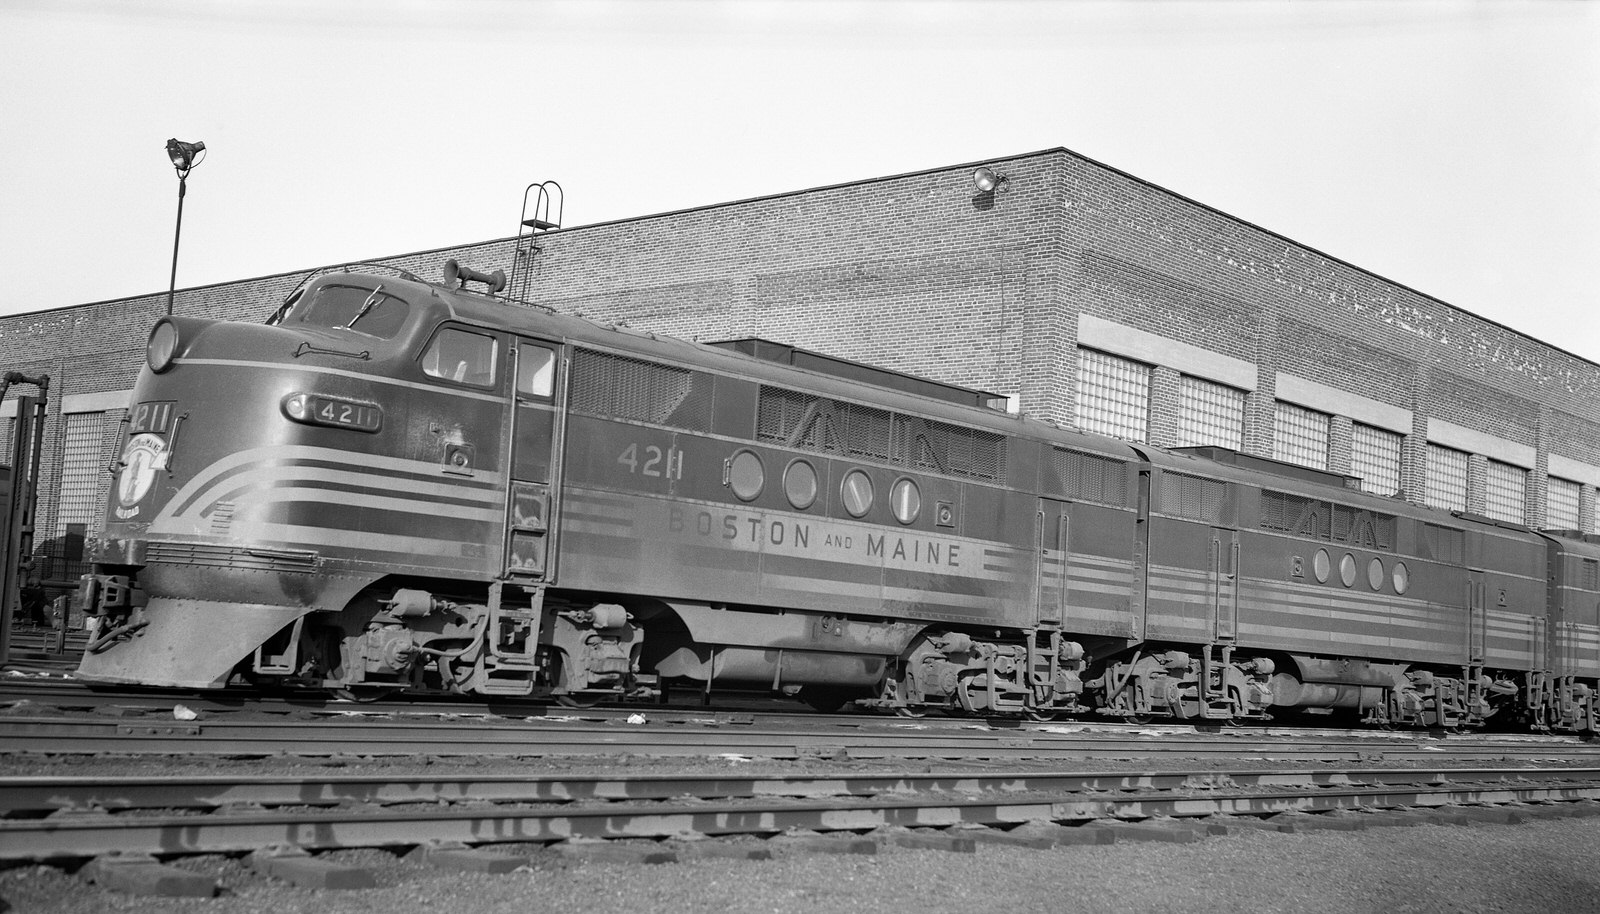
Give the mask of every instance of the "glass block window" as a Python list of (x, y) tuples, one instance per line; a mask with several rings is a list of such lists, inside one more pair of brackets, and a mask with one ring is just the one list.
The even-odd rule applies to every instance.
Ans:
[(1549, 477), (1546, 504), (1546, 524), (1547, 529), (1568, 530), (1582, 530), (1581, 507), (1581, 484), (1556, 477)]
[(1401, 466), (1402, 436), (1390, 431), (1357, 423), (1353, 425), (1353, 434), (1351, 460), (1352, 474), (1361, 477), (1363, 491), (1388, 496), (1398, 494), (1401, 488), (1400, 475)]
[(95, 499), (101, 467), (99, 460), (101, 447), (102, 414), (98, 413), (68, 414), (65, 418), (65, 439), (60, 496), (58, 508), (59, 517), (68, 522), (82, 522), (92, 520), (95, 512)]
[(1490, 460), (1487, 465), (1485, 513), (1490, 517), (1514, 523), (1525, 523), (1525, 500), (1528, 472), (1522, 468)]
[(1467, 506), (1469, 454), (1430, 443), (1427, 448), (1427, 465), (1425, 499), (1426, 504), (1432, 507), (1450, 510), (1465, 511)]
[(1285, 402), (1278, 402), (1275, 414), (1274, 459), (1326, 471), (1328, 464), (1329, 438), (1331, 417), (1327, 414), (1314, 411)]
[(1151, 369), (1146, 365), (1093, 350), (1083, 349), (1080, 353), (1077, 402), (1078, 426), (1087, 432), (1138, 442), (1148, 442), (1148, 433)]
[(1217, 445), (1235, 450), (1242, 450), (1242, 433), (1245, 395), (1243, 391), (1195, 377), (1183, 376), (1181, 380), (1181, 395), (1178, 446)]
[(82, 541), (84, 533), (100, 528), (99, 508), (105, 495), (108, 476), (105, 472), (107, 460), (102, 448), (107, 413), (76, 413), (66, 415), (61, 482), (54, 535), (49, 543), (36, 540), (36, 549), (50, 558), (49, 568), (40, 569), (47, 578), (71, 579), (87, 570), (83, 564)]

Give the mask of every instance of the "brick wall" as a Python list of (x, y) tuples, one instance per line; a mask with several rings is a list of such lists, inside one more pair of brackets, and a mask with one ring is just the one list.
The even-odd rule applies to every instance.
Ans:
[[(395, 256), (385, 261), (435, 279), (447, 257), (482, 270), (506, 269), (536, 302), (603, 321), (699, 340), (759, 336), (942, 380), (1018, 396), (1025, 413), (1069, 425), (1074, 420), (1078, 315), (1086, 314), (1255, 365), (1256, 383), (1246, 398), (1244, 450), (1270, 456), (1276, 376), (1284, 372), (1415, 414), (1405, 443), (1401, 479), (1407, 496), (1420, 499), (1426, 423), (1431, 417), (1537, 450), (1541, 472), (1547, 451), (1600, 468), (1600, 367), (1064, 149), (985, 162), (1008, 179), (994, 193), (978, 194), (964, 165), (547, 233), (523, 256), (512, 238)], [(164, 294), (0, 319), (0, 366), (52, 374), (52, 398), (131, 387), (148, 325), (165, 310)], [(176, 313), (260, 321), (306, 275), (300, 271), (179, 292)], [(1158, 443), (1176, 430), (1175, 374), (1163, 370), (1152, 403), (1151, 430)], [(1543, 522), (1543, 477), (1529, 485), (1528, 520)], [(1333, 462), (1348, 467), (1349, 445), (1334, 444)], [(59, 450), (60, 426), (53, 420), (46, 439)], [(1351, 426), (1341, 416), (1335, 438)]]

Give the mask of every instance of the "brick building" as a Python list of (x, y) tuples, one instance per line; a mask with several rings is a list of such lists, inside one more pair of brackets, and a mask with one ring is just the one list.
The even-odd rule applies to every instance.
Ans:
[[(506, 269), (522, 298), (594, 319), (699, 340), (756, 336), (1012, 396), (1018, 409), (1039, 418), (1161, 446), (1212, 444), (1358, 476), (1369, 490), (1538, 527), (1600, 530), (1600, 366), (1097, 162), (1061, 149), (545, 233), (525, 254), (515, 238), (383, 258), (426, 277), (437, 277), (447, 257), (483, 270)], [(92, 530), (148, 327), (165, 309), (163, 294), (0, 318), (0, 367), (53, 377), (37, 538), (56, 559), (46, 569), (58, 581), (78, 573), (60, 537)], [(179, 291), (176, 314), (262, 320), (308, 270)], [(977, 192), (972, 174), (982, 164), (1004, 178), (992, 192)]]

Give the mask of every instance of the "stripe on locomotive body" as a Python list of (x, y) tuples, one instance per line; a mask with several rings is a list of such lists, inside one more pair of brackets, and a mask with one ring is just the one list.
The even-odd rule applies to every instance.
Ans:
[[(478, 503), (496, 503), (505, 496), (497, 475), (485, 481), (474, 477), (453, 477), (447, 481), (436, 464), (403, 460), (413, 468), (407, 473), (404, 467), (384, 467), (394, 459), (370, 455), (354, 455), (343, 451), (302, 446), (269, 446), (228, 456), (202, 471), (206, 475), (202, 485), (199, 473), (181, 488), (158, 513), (157, 517), (179, 517), (191, 513), (196, 504), (204, 501), (200, 514), (209, 514), (218, 502), (228, 502), (241, 493), (261, 490), (263, 473), (275, 479), (292, 467), (295, 478), (315, 487), (352, 491), (371, 490), (376, 486), (393, 487), (397, 480), (404, 480), (412, 497), (431, 500), (442, 506), (468, 507)], [(281, 454), (292, 449), (335, 455), (327, 459)], [(272, 450), (274, 455), (256, 461), (250, 456)], [(469, 497), (477, 489), (489, 499)], [(241, 454), (246, 455), (245, 461), (233, 459)], [(236, 487), (225, 491), (224, 486)]]
[[(1430, 662), (1456, 662), (1465, 657), (1466, 631), (1462, 609), (1389, 595), (1367, 594), (1243, 577), (1237, 581), (1239, 591), (1235, 641), (1242, 645), (1306, 650), (1321, 653), (1336, 651), (1338, 645), (1360, 645), (1381, 656), (1399, 651), (1431, 652)], [(1146, 626), (1167, 636), (1185, 636), (1201, 641), (1208, 640), (1213, 609), (1211, 577), (1208, 571), (1152, 565)]]
[(1600, 675), (1600, 627), (1582, 623), (1567, 623), (1557, 631), (1556, 639), (1558, 655), (1562, 662), (1556, 669), (1568, 675), (1592, 676)]
[[(1086, 593), (1097, 593), (1125, 597), (1130, 594), (1134, 582), (1133, 561), (1083, 553), (1070, 553), (1066, 560), (1067, 571), (1066, 578), (1069, 594)], [(1047, 566), (1041, 573), (1041, 582), (1048, 588), (1060, 587), (1062, 575), (1057, 567)]]
[[(473, 477), (442, 478), (438, 464), (303, 445), (280, 445), (241, 450), (211, 464), (187, 481), (150, 522), (149, 535), (276, 543), (322, 549), (332, 546), (363, 553), (363, 560), (410, 563), (418, 554), (459, 559), (475, 550), (479, 559), (486, 544), (497, 544), (504, 518), (504, 475), (485, 472)], [(316, 511), (317, 524), (285, 524), (251, 517), (258, 509), (299, 503), (320, 507), (336, 505), (352, 510)], [(456, 526), (482, 530), (480, 537), (430, 536), (401, 531), (429, 531), (446, 512)], [(233, 516), (225, 536), (218, 537), (210, 517), (224, 502), (247, 506)], [(351, 522), (372, 521), (367, 512), (384, 512), (400, 519), (387, 530), (362, 529)]]
[[(1467, 657), (1467, 621), (1465, 608), (1390, 595), (1370, 594), (1255, 579), (1241, 581), (1236, 641), (1243, 644), (1258, 643), (1265, 646), (1327, 650), (1326, 644), (1353, 644), (1407, 653), (1398, 655), (1429, 662), (1464, 663)], [(1211, 588), (1209, 572), (1169, 567), (1152, 567), (1149, 618), (1150, 627), (1189, 633), (1204, 639), (1209, 623)], [(1485, 614), (1485, 664), (1528, 669), (1533, 663), (1532, 616), (1492, 609)], [(1163, 610), (1162, 601), (1195, 610), (1176, 614)], [(1272, 618), (1295, 623), (1283, 625), (1263, 621)]]
[(488, 555), (482, 543), (465, 543), (460, 540), (370, 532), (355, 532), (344, 529), (265, 523), (250, 526), (251, 536), (263, 542), (322, 550), (332, 547), (339, 552), (353, 554), (351, 561), (358, 561), (362, 564), (394, 565), (409, 569), (423, 567), (419, 561), (422, 557), (452, 560), (439, 567), (448, 569), (478, 571)]
[(1529, 615), (1497, 610), (1488, 610), (1485, 615), (1485, 665), (1492, 667), (1508, 667), (1525, 670), (1534, 667), (1537, 619)]
[(731, 506), (725, 504), (651, 495), (623, 496), (572, 487), (564, 492), (562, 533), (612, 534), (620, 532), (650, 540), (695, 539), (718, 550), (807, 555), (821, 552), (839, 563), (921, 571), (930, 566), (961, 568), (954, 577), (1006, 582), (1017, 575), (989, 569), (1009, 564), (990, 562), (991, 552), (1014, 553), (1022, 550), (1005, 543), (913, 530), (896, 530), (876, 525), (808, 515)]
[(323, 375), (353, 379), (372, 384), (426, 392), (432, 394), (504, 404), (507, 398), (502, 394), (452, 387), (446, 388), (438, 385), (330, 367), (305, 365), (290, 365), (279, 362), (263, 362), (233, 359), (210, 359), (180, 358), (175, 360), (175, 365), (210, 366), (232, 369), (245, 368), (255, 368), (269, 371), (276, 376), (292, 373)]
[[(1066, 559), (1066, 604), (1060, 611), (1062, 627), (1069, 632), (1081, 630), (1086, 633), (1125, 636), (1133, 634), (1131, 603), (1135, 579), (1133, 560), (1072, 552)], [(1062, 580), (1059, 566), (1046, 561), (1040, 574), (1041, 600), (1058, 598)]]
[(704, 599), (712, 590), (721, 601), (881, 613), (887, 603), (914, 615), (967, 622), (1006, 623), (1018, 611), (1031, 611), (1031, 580), (1025, 580), (1022, 550), (1008, 544), (925, 531), (897, 530), (865, 523), (662, 496), (626, 494), (576, 487), (565, 490), (561, 518), (561, 578), (563, 586), (625, 589), (657, 595)]

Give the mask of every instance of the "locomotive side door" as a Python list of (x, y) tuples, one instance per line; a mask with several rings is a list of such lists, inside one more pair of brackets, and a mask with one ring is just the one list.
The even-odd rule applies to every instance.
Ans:
[[(1468, 665), (1482, 665), (1486, 658), (1486, 637), (1487, 585), (1484, 572), (1477, 570), (1469, 570), (1467, 601), (1468, 611), (1466, 641)], [(1544, 659), (1541, 655), (1542, 638), (1537, 638), (1533, 644), (1535, 672), (1544, 672)]]
[(1069, 592), (1068, 580), (1070, 556), (1070, 503), (1040, 497), (1037, 518), (1037, 558), (1035, 592), (1036, 624), (1042, 628), (1061, 628), (1064, 622)]
[(558, 513), (561, 440), (564, 432), (565, 372), (559, 344), (514, 337), (512, 374), (515, 379), (511, 420), (505, 571), (508, 577), (528, 582), (549, 583), (555, 579), (554, 555), (556, 532), (554, 520)]
[(1237, 615), (1239, 594), (1240, 544), (1238, 531), (1214, 526), (1211, 532), (1211, 560), (1210, 577), (1211, 621), (1209, 634), (1212, 640), (1219, 642), (1232, 642), (1237, 636)]

